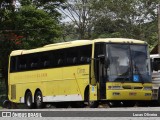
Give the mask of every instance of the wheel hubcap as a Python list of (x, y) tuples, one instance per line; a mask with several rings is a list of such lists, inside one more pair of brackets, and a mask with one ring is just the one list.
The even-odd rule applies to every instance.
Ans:
[(38, 95), (37, 98), (36, 102), (37, 100), (37, 104), (38, 106), (41, 105), (42, 99), (40, 95)]

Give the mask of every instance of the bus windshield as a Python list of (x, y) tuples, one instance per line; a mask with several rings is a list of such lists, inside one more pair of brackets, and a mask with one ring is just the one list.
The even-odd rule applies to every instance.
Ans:
[(110, 44), (109, 46), (107, 45), (108, 50), (107, 48), (106, 52), (109, 60), (109, 65), (107, 70), (108, 76), (108, 80), (110, 81), (127, 82), (150, 82), (151, 78), (150, 80), (149, 65), (147, 64), (149, 64), (147, 55), (147, 46), (143, 45), (124, 45), (114, 44)]
[(150, 82), (151, 80), (150, 76), (149, 78), (150, 74), (150, 70), (149, 66), (150, 68), (149, 62), (150, 64), (147, 52), (147, 46), (141, 45), (142, 46), (138, 45), (132, 45), (130, 46), (132, 59), (133, 75), (133, 82)]

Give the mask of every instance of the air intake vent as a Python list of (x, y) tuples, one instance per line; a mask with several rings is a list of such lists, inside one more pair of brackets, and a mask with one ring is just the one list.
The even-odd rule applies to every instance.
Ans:
[(11, 99), (16, 99), (16, 85), (11, 85)]
[(135, 85), (134, 89), (142, 89), (144, 87), (136, 87)]
[(121, 87), (123, 87), (123, 89), (142, 89), (144, 87), (136, 86), (125, 85)]
[(125, 85), (121, 87), (123, 87), (123, 89), (131, 89), (131, 86), (129, 85)]

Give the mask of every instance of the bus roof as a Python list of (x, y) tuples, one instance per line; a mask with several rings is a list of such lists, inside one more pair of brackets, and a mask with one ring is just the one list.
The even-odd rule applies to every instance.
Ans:
[(116, 43), (127, 43), (140, 44), (147, 44), (147, 42), (139, 40), (134, 39), (122, 38), (100, 38), (93, 40), (96, 42), (103, 42)]
[(46, 45), (42, 47), (34, 49), (26, 50), (18, 50), (12, 51), (10, 56), (13, 56), (25, 54), (33, 53), (45, 51), (54, 50), (63, 48), (67, 48), (76, 46), (80, 46), (87, 45), (97, 42), (101, 42), (116, 43), (126, 43), (141, 44), (146, 44), (146, 42), (138, 40), (133, 39), (121, 38), (98, 38), (100, 39), (88, 40), (78, 40), (66, 42), (57, 43), (53, 44)]
[(28, 50), (18, 50), (12, 51), (10, 56), (13, 56), (25, 54), (33, 53), (46, 51), (59, 49), (63, 48), (67, 48), (76, 46), (80, 46), (92, 44), (92, 41), (90, 40), (74, 40), (76, 41), (64, 42), (58, 43), (46, 45), (42, 47)]

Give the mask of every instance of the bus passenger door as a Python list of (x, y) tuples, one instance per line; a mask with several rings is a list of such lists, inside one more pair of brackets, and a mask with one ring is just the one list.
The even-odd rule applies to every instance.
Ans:
[(97, 71), (98, 69), (97, 75), (98, 89), (98, 98), (101, 99), (99, 100), (106, 99), (106, 79), (105, 75), (106, 77), (105, 63), (105, 56), (103, 55), (99, 55), (98, 58), (97, 63), (98, 61), (97, 66)]

